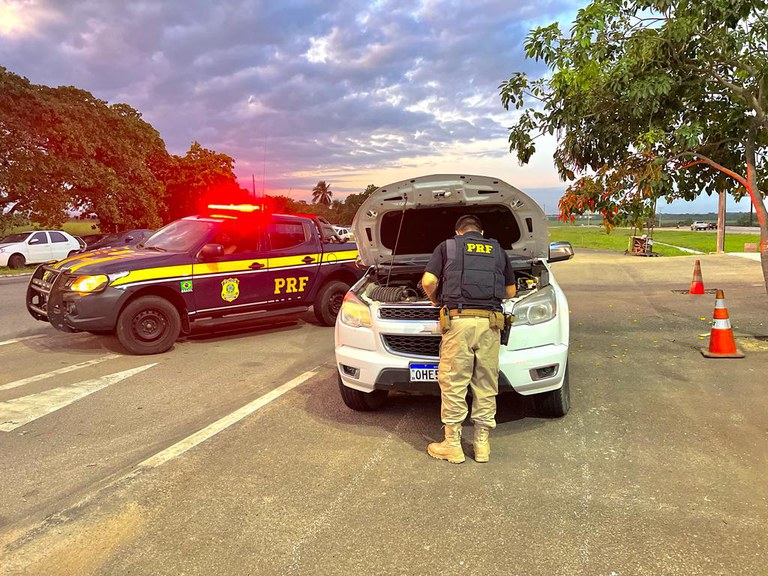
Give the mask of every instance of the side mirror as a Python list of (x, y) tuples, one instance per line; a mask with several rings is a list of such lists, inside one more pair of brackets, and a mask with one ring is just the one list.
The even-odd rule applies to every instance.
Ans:
[(128, 236), (124, 238), (124, 242), (127, 243), (129, 243), (133, 241), (134, 240), (133, 236)]
[(548, 262), (557, 262), (571, 259), (574, 255), (574, 250), (570, 242), (550, 242)]
[(39, 244), (40, 242), (40, 240), (36, 238), (32, 238), (31, 240), (30, 238), (29, 244), (31, 245), (35, 244)]
[(206, 260), (214, 259), (220, 257), (224, 255), (224, 247), (220, 244), (205, 244), (199, 251), (197, 256), (199, 259)]

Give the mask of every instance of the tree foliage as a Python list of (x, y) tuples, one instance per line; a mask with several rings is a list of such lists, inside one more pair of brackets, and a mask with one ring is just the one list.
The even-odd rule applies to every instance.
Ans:
[(141, 114), (127, 104), (108, 104), (86, 91), (72, 87), (53, 88), (37, 85), (0, 67), (0, 227), (25, 219), (46, 226), (58, 226), (74, 214), (97, 219), (102, 232), (133, 228), (155, 228), (173, 219), (200, 211), (200, 204), (208, 200), (241, 201), (248, 196), (237, 184), (233, 169), (234, 159), (204, 148), (196, 141), (183, 157), (169, 155), (158, 132), (141, 118)]
[(153, 227), (160, 224), (164, 188), (155, 173), (168, 163), (169, 156), (159, 135), (133, 108), (124, 104), (110, 105), (87, 92), (73, 87), (51, 88), (34, 84), (0, 67), (0, 211), (4, 214), (21, 214), (44, 225), (60, 225), (74, 211), (96, 215), (105, 231), (125, 227)]
[(267, 196), (264, 201), (270, 210), (280, 213), (303, 213), (316, 214), (325, 218), (333, 224), (344, 225), (351, 224), (357, 211), (364, 201), (374, 191), (379, 188), (372, 184), (367, 186), (365, 190), (359, 194), (349, 194), (344, 201), (333, 200), (329, 206), (318, 202), (310, 203), (294, 200), (285, 196)]
[(170, 221), (186, 216), (200, 213), (209, 202), (222, 203), (250, 201), (248, 193), (237, 184), (234, 168), (234, 159), (227, 155), (206, 149), (195, 140), (184, 157), (174, 156), (167, 170), (162, 174), (166, 187), (167, 214), (165, 220)]
[(321, 180), (315, 186), (312, 191), (313, 203), (318, 203), (330, 207), (333, 193), (330, 188), (330, 184), (325, 181)]
[(544, 62), (551, 73), (534, 81), (519, 72), (500, 85), (502, 105), (521, 111), (509, 135), (510, 149), (521, 163), (527, 163), (536, 151), (536, 139), (543, 135), (556, 135), (559, 142), (553, 159), (561, 179), (571, 182), (560, 204), (560, 217), (567, 220), (591, 210), (601, 213), (608, 229), (623, 218), (636, 222), (649, 216), (658, 198), (691, 200), (700, 194), (727, 191), (739, 198), (749, 193), (761, 230), (761, 256), (768, 290), (768, 217), (762, 198), (768, 179), (766, 156), (768, 141), (768, 18), (764, 0), (594, 0), (580, 11), (567, 34), (556, 23), (530, 31), (525, 44), (527, 57)]

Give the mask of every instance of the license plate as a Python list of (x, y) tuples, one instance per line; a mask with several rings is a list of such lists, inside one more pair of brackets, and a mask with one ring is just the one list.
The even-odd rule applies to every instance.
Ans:
[(426, 364), (422, 364), (410, 363), (410, 382), (437, 382), (438, 378), (438, 364), (434, 364), (430, 363)]

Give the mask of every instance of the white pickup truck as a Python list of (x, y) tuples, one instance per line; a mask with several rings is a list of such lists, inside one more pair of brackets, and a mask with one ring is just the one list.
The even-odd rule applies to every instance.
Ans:
[(546, 215), (533, 199), (500, 179), (481, 176), (446, 174), (419, 177), (384, 186), (373, 192), (358, 210), (353, 223), (361, 263), (370, 268), (346, 295), (336, 322), (335, 349), (341, 396), (347, 407), (364, 412), (382, 407), (390, 391), (439, 393), (437, 374), (441, 336), (437, 307), (432, 306), (420, 283), (425, 266), (437, 244), (455, 234), (454, 225), (459, 216), (472, 213), (481, 219), (485, 232), (501, 244), (516, 272), (518, 295), (504, 302), (504, 311), (515, 316), (508, 343), (500, 347), (499, 388), (532, 397), (538, 414), (548, 417), (562, 417), (570, 408), (568, 365), (569, 337), (569, 304), (551, 269), (551, 263), (573, 258), (573, 249), (569, 243), (549, 243)]

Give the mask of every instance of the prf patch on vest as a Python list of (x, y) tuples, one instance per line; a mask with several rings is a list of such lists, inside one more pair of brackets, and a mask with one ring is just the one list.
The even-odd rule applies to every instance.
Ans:
[(474, 243), (468, 242), (465, 244), (466, 248), (466, 253), (487, 254), (492, 254), (493, 244), (478, 243)]

